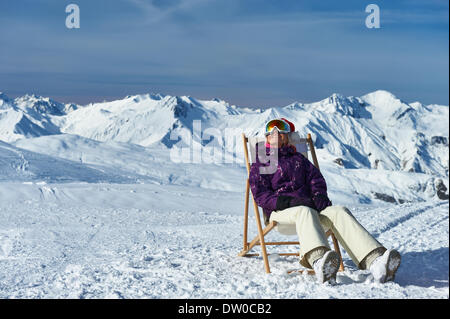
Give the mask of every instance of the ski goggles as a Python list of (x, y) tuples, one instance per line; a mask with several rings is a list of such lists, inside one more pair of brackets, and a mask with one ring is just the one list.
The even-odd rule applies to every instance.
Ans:
[(288, 123), (280, 119), (275, 119), (270, 121), (266, 124), (265, 133), (266, 136), (273, 133), (274, 129), (276, 128), (279, 133), (289, 133), (290, 131), (290, 127)]

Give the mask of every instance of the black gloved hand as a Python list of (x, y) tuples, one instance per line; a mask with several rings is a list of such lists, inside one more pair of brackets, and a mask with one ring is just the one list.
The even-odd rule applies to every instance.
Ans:
[(328, 197), (326, 195), (322, 194), (317, 194), (313, 196), (313, 201), (317, 211), (319, 212), (332, 205), (332, 203)]
[(290, 202), (291, 207), (300, 206), (306, 206), (310, 207), (311, 205), (311, 200), (310, 198), (298, 197), (294, 197)]
[(276, 210), (283, 210), (290, 207), (290, 202), (292, 198), (293, 197), (281, 195), (277, 197), (276, 208)]

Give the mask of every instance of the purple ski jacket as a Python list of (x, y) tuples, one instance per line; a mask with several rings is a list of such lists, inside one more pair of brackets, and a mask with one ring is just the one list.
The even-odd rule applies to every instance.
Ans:
[(270, 155), (274, 156), (274, 152), (278, 152), (278, 161), (276, 171), (271, 174), (260, 174), (260, 167), (269, 166), (270, 162), (266, 163), (262, 163), (258, 157), (258, 146), (256, 149), (256, 160), (251, 166), (249, 177), (249, 182), (253, 196), (258, 206), (262, 207), (265, 216), (266, 224), (273, 211), (301, 205), (310, 207), (320, 211), (328, 206), (332, 205), (331, 201), (328, 199), (326, 182), (319, 170), (306, 158), (300, 153), (296, 151), (295, 146), (289, 145), (285, 145), (279, 148), (271, 148), (266, 146), (266, 155)]

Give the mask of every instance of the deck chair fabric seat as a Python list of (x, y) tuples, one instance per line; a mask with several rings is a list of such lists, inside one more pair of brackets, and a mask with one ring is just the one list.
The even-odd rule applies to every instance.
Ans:
[[(261, 245), (262, 254), (266, 273), (270, 273), (270, 269), (266, 245), (302, 245), (297, 241), (271, 242), (266, 242), (264, 238), (268, 233), (274, 229), (285, 235), (296, 235), (295, 225), (277, 225), (275, 221), (270, 222), (266, 215), (264, 218), (264, 223), (266, 227), (263, 229), (259, 212), (259, 208), (252, 195), (252, 200), (254, 208), (258, 232), (258, 235), (250, 242), (247, 241), (248, 235), (248, 212), (250, 192), (249, 178), (247, 177), (245, 201), (243, 248), (238, 256), (254, 256), (260, 254), (251, 254), (249, 253), (254, 246)], [(301, 153), (309, 160), (308, 153), (311, 153), (312, 162), (318, 169), (319, 167), (312, 139), (309, 133), (306, 138), (301, 138), (298, 132), (291, 132), (289, 135), (289, 143), (295, 146), (297, 151)], [(257, 143), (265, 143), (265, 137), (261, 136), (247, 137), (244, 133), (242, 135), (243, 139), (245, 161), (248, 175), (249, 174), (251, 165), (256, 159), (256, 149)], [(334, 247), (340, 258), (340, 271), (344, 270), (340, 248), (335, 236), (330, 229), (326, 230), (326, 235), (332, 239)], [(300, 255), (297, 253), (279, 253), (279, 255)], [(313, 270), (308, 270), (308, 273), (314, 274)]]

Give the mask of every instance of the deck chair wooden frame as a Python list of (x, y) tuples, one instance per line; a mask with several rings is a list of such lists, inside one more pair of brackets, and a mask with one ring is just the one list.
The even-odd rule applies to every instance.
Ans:
[[(254, 208), (257, 226), (258, 234), (251, 242), (248, 242), (248, 216), (250, 189), (249, 178), (248, 175), (246, 185), (244, 219), (243, 248), (238, 256), (244, 257), (259, 256), (259, 254), (257, 253), (250, 254), (251, 249), (257, 245), (260, 245), (262, 253), (264, 265), (266, 273), (270, 273), (270, 269), (266, 245), (300, 245), (299, 241), (270, 242), (266, 242), (264, 237), (271, 231), (274, 229), (277, 223), (273, 221), (267, 224), (263, 230), (258, 206), (252, 194), (252, 200)], [(306, 138), (301, 138), (297, 132), (291, 132), (289, 135), (289, 142), (296, 146), (297, 150), (303, 154), (308, 159), (308, 147), (311, 154), (313, 163), (319, 170), (319, 166), (316, 155), (313, 141), (309, 133)], [(334, 248), (340, 259), (340, 264), (339, 271), (344, 271), (344, 267), (338, 241), (330, 228), (326, 233), (327, 238), (331, 236)], [(243, 132), (242, 134), (246, 167), (249, 176), (250, 173), (250, 163), (247, 144), (249, 143), (249, 139)], [(252, 142), (257, 143), (265, 140), (265, 136), (258, 138), (250, 138)], [(299, 253), (291, 253), (278, 253), (278, 255), (285, 256), (294, 255), (299, 256)], [(293, 271), (288, 271), (288, 273), (299, 272), (301, 273), (305, 270), (297, 270)], [(308, 274), (314, 274), (314, 270), (306, 270)]]

